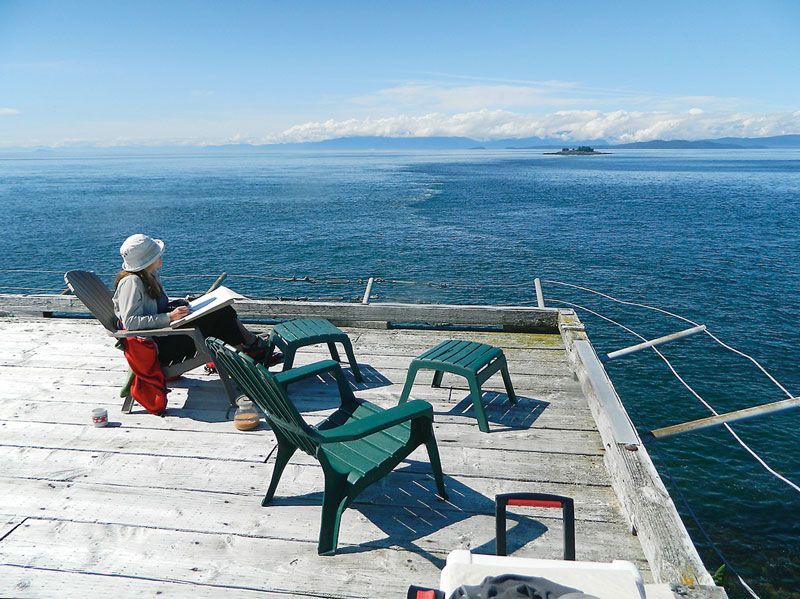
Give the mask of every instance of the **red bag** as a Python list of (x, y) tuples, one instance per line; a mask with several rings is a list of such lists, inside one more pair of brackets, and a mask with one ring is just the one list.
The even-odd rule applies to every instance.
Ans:
[(158, 359), (157, 345), (150, 339), (135, 337), (123, 339), (125, 356), (134, 375), (130, 391), (134, 400), (145, 408), (150, 413), (160, 415), (165, 411), (167, 403), (165, 378)]

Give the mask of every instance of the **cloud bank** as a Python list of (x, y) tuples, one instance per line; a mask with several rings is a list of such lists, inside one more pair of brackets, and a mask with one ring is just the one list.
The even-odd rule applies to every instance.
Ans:
[(278, 135), (265, 137), (261, 142), (303, 142), (355, 136), (413, 137), (438, 136), (462, 136), (481, 140), (530, 137), (557, 138), (565, 141), (604, 139), (611, 142), (632, 142), (659, 139), (701, 139), (731, 136), (742, 137), (757, 137), (799, 133), (800, 129), (800, 111), (765, 113), (731, 112), (707, 112), (699, 107), (679, 112), (662, 111), (592, 110), (562, 110), (541, 114), (520, 113), (504, 110), (479, 110), (450, 114), (436, 112), (420, 115), (401, 115), (373, 118), (315, 121), (307, 122), (290, 127)]
[(10, 116), (17, 115), (21, 112), (19, 110), (12, 108), (0, 107), (0, 116)]

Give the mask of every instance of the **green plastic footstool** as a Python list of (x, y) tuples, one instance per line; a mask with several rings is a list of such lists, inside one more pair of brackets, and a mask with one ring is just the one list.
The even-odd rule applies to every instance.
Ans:
[(508, 397), (512, 404), (517, 403), (503, 350), (487, 344), (458, 340), (447, 340), (428, 350), (412, 361), (409, 368), (405, 384), (399, 403), (407, 402), (417, 373), (421, 369), (435, 370), (432, 387), (440, 387), (443, 373), (447, 372), (465, 377), (469, 384), (470, 396), (474, 406), (476, 419), (482, 432), (489, 432), (489, 427), (482, 401), (482, 384), (497, 372), (501, 372)]
[(292, 369), (296, 351), (301, 347), (323, 343), (327, 343), (332, 358), (339, 363), (340, 357), (335, 344), (340, 342), (344, 348), (352, 371), (357, 382), (362, 382), (361, 374), (353, 352), (352, 344), (347, 334), (325, 319), (297, 319), (274, 325), (269, 338), (270, 350), (274, 347), (278, 347), (284, 355), (283, 371)]

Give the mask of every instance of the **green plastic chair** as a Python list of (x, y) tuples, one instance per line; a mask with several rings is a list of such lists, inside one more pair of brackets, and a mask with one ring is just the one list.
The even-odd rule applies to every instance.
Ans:
[[(171, 327), (156, 329), (126, 331), (117, 329), (117, 317), (114, 310), (112, 293), (94, 272), (70, 269), (64, 276), (65, 283), (107, 330), (108, 335), (117, 339), (117, 348), (124, 350), (121, 340), (131, 337), (150, 337), (178, 335), (190, 336), (193, 340), (197, 351), (196, 355), (179, 362), (162, 367), (166, 379), (175, 377), (205, 364), (212, 359), (205, 351), (204, 338), (199, 329), (191, 328), (172, 329)], [(131, 413), (134, 401), (130, 391), (133, 380), (133, 372), (129, 368), (126, 381), (119, 395), (124, 399), (122, 412)], [(229, 411), (237, 406), (235, 402), (237, 394), (224, 369), (216, 369), (230, 401)]]
[[(261, 506), (267, 506), (273, 498), (283, 470), (296, 450), (300, 449), (318, 460), (323, 470), (325, 483), (318, 548), (319, 555), (332, 555), (336, 552), (341, 515), (348, 505), (368, 486), (384, 477), (418, 447), (424, 443), (427, 449), (439, 496), (446, 499), (441, 463), (433, 430), (433, 408), (427, 401), (414, 400), (386, 410), (355, 397), (337, 361), (327, 360), (275, 374), (271, 373), (262, 365), (218, 339), (209, 336), (205, 342), (217, 361), (222, 363), (233, 380), (262, 409), (279, 445), (271, 480)], [(330, 372), (336, 380), (341, 402), (341, 407), (314, 428), (305, 422), (289, 398), (287, 388), (291, 383)]]

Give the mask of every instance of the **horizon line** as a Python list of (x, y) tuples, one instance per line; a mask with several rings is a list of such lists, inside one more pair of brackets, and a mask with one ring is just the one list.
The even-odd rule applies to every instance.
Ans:
[(352, 135), (331, 137), (317, 140), (260, 142), (250, 141), (230, 141), (224, 140), (209, 142), (195, 140), (179, 141), (169, 140), (151, 141), (129, 141), (122, 143), (108, 143), (87, 141), (49, 145), (45, 144), (26, 146), (0, 146), (0, 151), (36, 151), (57, 150), (146, 148), (150, 149), (167, 148), (195, 148), (199, 149), (221, 147), (252, 147), (311, 146), (333, 141), (356, 140), (464, 140), (478, 144), (489, 143), (524, 141), (541, 141), (544, 147), (555, 147), (562, 144), (593, 143), (611, 147), (657, 143), (693, 143), (706, 142), (723, 144), (722, 139), (734, 144), (736, 140), (764, 140), (800, 136), (799, 132), (762, 136), (730, 136), (693, 138), (689, 137), (673, 138), (658, 138), (636, 142), (618, 141), (609, 141), (603, 138), (589, 139), (582, 138), (570, 139), (561, 139), (535, 136), (482, 138), (456, 135)]

